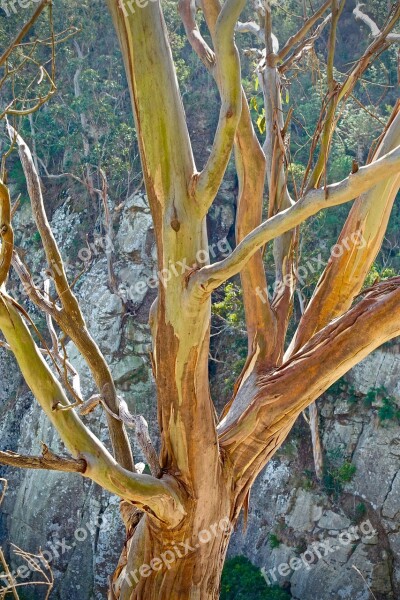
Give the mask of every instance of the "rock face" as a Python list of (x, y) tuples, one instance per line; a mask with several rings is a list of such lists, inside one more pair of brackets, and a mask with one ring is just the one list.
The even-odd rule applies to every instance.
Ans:
[[(112, 241), (101, 236), (88, 248), (84, 243), (77, 253), (76, 242), (80, 225), (79, 217), (69, 209), (68, 202), (54, 212), (52, 224), (56, 238), (66, 256), (76, 255), (77, 261), (72, 265), (86, 268), (75, 288), (90, 330), (109, 362), (118, 391), (127, 401), (131, 411), (143, 414), (149, 423), (150, 430), (155, 429), (156, 417), (155, 391), (151, 381), (151, 368), (148, 358), (149, 342), (148, 311), (155, 294), (154, 287), (146, 285), (153, 273), (155, 251), (149, 210), (144, 197), (139, 195), (128, 199), (118, 220), (118, 233)], [(9, 490), (1, 510), (0, 542), (8, 547), (7, 540), (35, 554), (41, 548), (55, 575), (56, 585), (52, 597), (61, 600), (100, 600), (106, 597), (107, 584), (121, 552), (124, 539), (124, 529), (119, 516), (119, 501), (93, 483), (78, 476), (48, 472), (34, 472), (2, 469), (9, 482)], [(0, 448), (31, 454), (40, 453), (40, 443), (44, 442), (56, 452), (63, 452), (62, 446), (44, 414), (31, 396), (13, 360), (0, 348)], [(67, 348), (70, 359), (80, 374), (83, 394), (86, 398), (95, 391), (88, 371), (73, 345), (69, 343)], [(98, 410), (86, 418), (89, 426), (104, 442), (108, 443), (106, 428)], [(31, 239), (25, 233), (31, 221), (28, 207), (21, 213), (18, 246), (24, 248)], [(107, 277), (107, 263), (105, 250), (113, 249), (113, 263), (118, 285), (115, 293), (111, 290)], [(23, 598), (43, 598), (43, 587), (26, 588)], [(10, 560), (13, 571), (25, 563), (11, 554)], [(32, 269), (42, 264), (39, 252)], [(135, 459), (139, 462), (143, 458), (136, 446)], [(28, 573), (18, 581), (29, 580)], [(146, 284), (138, 287), (138, 281)]]
[[(379, 421), (374, 409), (363, 406), (362, 399), (355, 403), (346, 401), (346, 390), (337, 399), (328, 394), (320, 402), (320, 425), (326, 458), (327, 479), (318, 485), (314, 478), (307, 427), (299, 423), (290, 439), (264, 471), (254, 486), (247, 531), (238, 531), (229, 549), (230, 555), (245, 554), (262, 569), (267, 581), (288, 586), (295, 600), (307, 600), (336, 598), (366, 600), (372, 597), (371, 590), (378, 600), (400, 598), (400, 546), (399, 541), (400, 487), (399, 426), (396, 421)], [(371, 387), (384, 386), (394, 397), (393, 401), (399, 400), (397, 381), (392, 375), (398, 360), (392, 348), (380, 350), (365, 360), (348, 375), (352, 383), (366, 393), (370, 388), (362, 387), (360, 373), (368, 373)], [(350, 472), (343, 465), (354, 465)], [(380, 372), (378, 365), (387, 365)]]
[[(400, 427), (394, 421), (386, 420), (384, 427), (377, 417), (379, 400), (367, 409), (360, 398), (355, 403), (344, 390), (319, 400), (321, 433), (326, 457), (327, 480), (319, 484), (314, 478), (309, 432), (304, 421), (300, 420), (286, 443), (258, 479), (252, 491), (248, 524), (245, 532), (239, 527), (230, 544), (229, 555), (244, 554), (262, 569), (267, 584), (285, 584), (296, 600), (335, 599), (368, 600), (372, 592), (378, 600), (400, 598)], [(76, 247), (82, 217), (68, 208), (68, 202), (56, 210), (52, 218), (55, 234), (66, 254), (84, 263), (84, 273), (75, 286), (90, 329), (109, 361), (119, 393), (123, 394), (133, 412), (144, 414), (155, 437), (156, 403), (148, 355), (149, 345), (148, 310), (156, 294), (155, 251), (151, 220), (145, 198), (139, 194), (127, 200), (115, 222), (115, 235), (112, 240), (97, 239), (97, 245)], [(26, 472), (4, 469), (10, 485), (0, 516), (0, 542), (8, 548), (7, 540), (35, 554), (42, 549), (54, 572), (56, 583), (52, 598), (59, 600), (98, 600), (106, 598), (107, 580), (121, 551), (124, 535), (118, 509), (118, 501), (92, 483), (77, 476), (47, 472)], [(33, 400), (12, 359), (0, 349), (0, 448), (31, 454), (39, 452), (41, 440), (55, 451), (63, 451), (56, 435)], [(349, 374), (348, 380), (361, 394), (382, 385), (399, 402), (400, 390), (397, 375), (400, 371), (398, 348), (392, 345), (374, 353)], [(222, 197), (216, 209), (214, 230), (229, 235), (235, 214)], [(80, 374), (83, 392), (86, 397), (94, 391), (91, 379), (73, 345), (68, 344), (69, 356)], [(21, 211), (18, 245), (23, 248), (30, 244), (29, 231), (30, 215), (27, 207)], [(86, 419), (95, 432), (107, 443), (106, 428), (98, 410)], [(117, 287), (109, 286), (105, 248), (112, 248)], [(43, 587), (28, 588), (23, 598), (43, 598)], [(22, 561), (11, 554), (12, 569), (17, 569)], [(39, 271), (42, 258), (39, 252), (32, 267)], [(141, 460), (140, 451), (135, 447), (136, 461)]]

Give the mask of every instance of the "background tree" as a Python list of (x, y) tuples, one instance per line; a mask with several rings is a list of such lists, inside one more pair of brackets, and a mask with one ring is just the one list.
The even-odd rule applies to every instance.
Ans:
[[(214, 526), (228, 521), (233, 526), (248, 503), (252, 482), (287, 437), (298, 415), (337, 379), (375, 348), (400, 333), (396, 308), (400, 297), (398, 276), (379, 283), (358, 296), (383, 240), (399, 182), (400, 148), (399, 104), (395, 106), (364, 166), (353, 164), (351, 174), (338, 183), (329, 183), (329, 155), (339, 117), (370, 64), (400, 37), (393, 31), (400, 14), (400, 3), (394, 4), (380, 30), (357, 6), (354, 14), (369, 28), (373, 41), (346, 73), (337, 73), (334, 60), (339, 21), (346, 2), (329, 1), (304, 16), (302, 27), (279, 49), (272, 33), (274, 12), (270, 4), (255, 7), (255, 21), (238, 21), (245, 6), (244, 0), (226, 0), (222, 7), (214, 0), (202, 0), (203, 24), (197, 26), (195, 4), (182, 0), (179, 9), (189, 42), (215, 80), (220, 94), (220, 113), (210, 154), (201, 172), (196, 166), (161, 5), (153, 2), (141, 7), (110, 0), (109, 7), (120, 40), (131, 96), (143, 172), (156, 235), (159, 270), (173, 271), (174, 276), (159, 291), (150, 313), (153, 342), (152, 358), (158, 397), (161, 452), (156, 456), (141, 417), (132, 417), (117, 394), (106, 360), (88, 331), (75, 295), (68, 282), (61, 256), (47, 220), (37, 166), (23, 138), (9, 125), (10, 139), (17, 143), (34, 215), (52, 277), (51, 288), (38, 290), (16, 252), (12, 253), (11, 201), (4, 181), (1, 185), (0, 327), (26, 381), (73, 456), (72, 460), (54, 456), (22, 457), (3, 452), (0, 461), (17, 466), (66, 469), (82, 473), (122, 499), (122, 513), (127, 526), (127, 542), (110, 589), (110, 598), (216, 598), (231, 528)], [(217, 420), (209, 389), (208, 365), (212, 291), (240, 273), (248, 343), (247, 357), (230, 400)], [(332, 254), (290, 341), (286, 340), (296, 291), (300, 225), (318, 211), (355, 200), (338, 239), (341, 255)], [(327, 28), (325, 75), (319, 82), (320, 110), (300, 185), (295, 184), (289, 141), (295, 108), (283, 93), (289, 76), (313, 57), (318, 39)], [(206, 217), (221, 185), (233, 148), (239, 185), (235, 249), (225, 260), (209, 265)], [(261, 148), (242, 83), (240, 62), (234, 36), (235, 30), (250, 30), (263, 38), (257, 69), (264, 105), (257, 124), (265, 138)], [(27, 325), (27, 312), (8, 294), (5, 287), (11, 260), (31, 299), (46, 315), (52, 342), (48, 362)], [(99, 393), (85, 402), (53, 324), (76, 345), (92, 372)], [(82, 415), (100, 403), (106, 410), (114, 457), (86, 427), (73, 407), (80, 405)], [(134, 427), (153, 475), (137, 474), (124, 425)], [(262, 250), (272, 240), (276, 276), (271, 299), (256, 292), (268, 288)], [(93, 187), (91, 170), (84, 167), (82, 182), (100, 196), (102, 189)], [(153, 560), (168, 550), (175, 557), (170, 566)], [(264, 185), (268, 184), (267, 218), (263, 221)], [(87, 123), (84, 109), (79, 106), (80, 124)], [(90, 156), (86, 138), (82, 140), (84, 157)], [(75, 98), (82, 97), (76, 84)], [(84, 54), (78, 43), (78, 59)]]

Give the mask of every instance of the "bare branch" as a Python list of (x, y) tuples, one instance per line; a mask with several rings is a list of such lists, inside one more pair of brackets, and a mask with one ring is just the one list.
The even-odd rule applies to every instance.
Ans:
[(180, 0), (178, 4), (179, 12), (190, 44), (207, 69), (212, 69), (215, 65), (215, 54), (205, 41), (200, 32), (195, 19), (196, 9), (196, 0)]
[(214, 42), (216, 57), (217, 80), (221, 98), (221, 106), (218, 124), (211, 153), (203, 170), (198, 176), (195, 192), (203, 214), (205, 214), (215, 197), (222, 181), (233, 146), (235, 133), (240, 119), (242, 105), (240, 61), (237, 49), (234, 40), (234, 30), (239, 16), (245, 4), (245, 0), (226, 0), (218, 17), (215, 30)]
[(400, 334), (399, 306), (400, 298), (400, 277), (377, 284), (359, 303), (312, 338), (306, 346), (274, 372), (259, 376), (249, 395), (236, 398), (229, 413), (219, 427), (221, 445), (229, 454), (238, 474), (238, 479), (245, 479), (245, 485), (250, 483), (283, 442), (300, 413), (315, 400), (332, 384), (377, 347)]
[(6, 294), (0, 294), (0, 327), (15, 356), (25, 380), (72, 455), (79, 460), (83, 459), (87, 466), (83, 474), (111, 492), (132, 503), (172, 527), (177, 525), (183, 519), (185, 512), (180, 500), (172, 485), (172, 480), (160, 480), (148, 475), (141, 475), (126, 470), (115, 461), (102, 444), (83, 424), (74, 410), (58, 410), (58, 407), (68, 407), (69, 403), (62, 389), (43, 358), (13, 301)]
[[(189, 192), (196, 170), (180, 92), (174, 67), (171, 49), (160, 2), (150, 2), (131, 17), (121, 1), (107, 0), (107, 4), (113, 19), (126, 63), (127, 73), (137, 125), (137, 134), (143, 169), (143, 174), (150, 205), (154, 209), (153, 214), (156, 229), (160, 224), (157, 219), (157, 215), (161, 218), (160, 206), (171, 210), (176, 197), (187, 197), (190, 203)], [(144, 31), (152, 31), (151, 35), (145, 35)], [(139, 44), (141, 51), (136, 52)], [(178, 219), (184, 217), (178, 213)]]
[[(362, 3), (357, 3), (356, 7), (354, 8), (353, 13), (356, 19), (362, 21), (370, 29), (372, 37), (376, 37), (380, 35), (381, 31), (375, 22), (368, 15), (361, 11), (361, 7), (366, 5)], [(394, 33), (389, 33), (386, 39), (391, 42), (396, 42), (400, 41), (400, 34)]]
[(205, 266), (192, 274), (190, 286), (193, 289), (199, 285), (204, 293), (210, 293), (229, 278), (238, 273), (259, 248), (269, 241), (292, 229), (311, 216), (323, 209), (348, 202), (372, 187), (382, 179), (398, 172), (400, 161), (400, 146), (367, 166), (362, 167), (355, 173), (338, 183), (329, 185), (325, 189), (311, 190), (294, 205), (270, 218), (249, 234), (244, 239), (227, 258), (210, 266)]
[[(263, 28), (257, 23), (255, 21), (243, 22), (238, 21), (234, 30), (239, 33), (251, 33), (257, 37), (265, 44), (265, 32)], [(270, 36), (272, 44), (272, 52), (277, 54), (279, 50), (279, 42), (277, 37), (271, 31)], [(258, 52), (262, 55), (261, 51)]]
[(13, 250), (14, 238), (13, 230), (11, 224), (11, 203), (8, 189), (0, 179), (0, 237), (1, 241), (0, 258), (0, 287), (5, 283), (11, 263)]
[(18, 254), (14, 249), (12, 260), (12, 265), (17, 274), (20, 279), (24, 289), (24, 291), (34, 304), (47, 313), (51, 314), (54, 317), (57, 312), (60, 312), (60, 308), (51, 302), (44, 296), (39, 288), (35, 286), (30, 273)]
[[(257, 37), (263, 42), (265, 42), (265, 35), (263, 30), (258, 23), (254, 21), (246, 22), (240, 22), (239, 20), (235, 27), (235, 31), (239, 33), (251, 33)], [(274, 35), (275, 41), (276, 39), (275, 46), (275, 53), (278, 48), (278, 40)]]
[[(49, 301), (44, 301), (37, 289), (32, 286), (26, 272), (16, 260), (17, 268), (25, 281), (27, 292), (34, 302), (52, 316), (61, 328), (73, 341), (85, 359), (92, 373), (98, 387), (113, 414), (118, 412), (118, 402), (114, 383), (108, 366), (101, 352), (89, 333), (77, 299), (69, 285), (61, 255), (46, 215), (40, 183), (34, 164), (30, 150), (22, 138), (12, 127), (8, 126), (10, 136), (15, 137), (26, 179), (34, 218), (41, 237), (49, 268), (51, 272), (62, 308), (61, 310), (49, 306)], [(107, 419), (114, 452), (119, 463), (130, 470), (134, 470), (134, 463), (128, 439), (122, 423), (108, 415)]]
[(0, 463), (6, 465), (30, 469), (40, 469), (60, 471), (69, 472), (84, 473), (86, 469), (86, 462), (82, 459), (75, 459), (59, 456), (53, 453), (47, 446), (43, 444), (42, 456), (25, 456), (9, 451), (0, 451)]
[[(119, 415), (112, 414), (113, 417), (121, 421), (129, 428), (133, 430), (149, 466), (152, 475), (158, 478), (161, 477), (162, 473), (157, 453), (152, 443), (149, 433), (147, 422), (142, 415), (132, 415), (130, 412), (126, 402), (121, 398), (119, 398)], [(108, 413), (110, 410), (100, 395), (94, 395), (85, 402), (80, 408), (80, 415), (87, 415), (95, 409), (101, 402)]]
[[(247, 101), (243, 91), (242, 98), (242, 112), (236, 135), (235, 148), (235, 156), (239, 185), (239, 190), (236, 220), (236, 240), (238, 244), (262, 222), (263, 201), (266, 172), (266, 159), (253, 128)], [(263, 261), (262, 251), (258, 251), (241, 272), (241, 276), (248, 342), (248, 359), (257, 353), (259, 359), (265, 364), (270, 361), (274, 362), (275, 336), (276, 325), (275, 317), (268, 301), (266, 302), (256, 294), (254, 290), (267, 288), (267, 281)], [(269, 336), (264, 335), (266, 331), (270, 332)]]
[[(242, 111), (235, 138), (235, 158), (239, 187), (236, 221), (236, 238), (237, 244), (250, 232), (262, 222), (263, 199), (266, 171), (266, 161), (265, 156), (255, 133), (245, 93), (242, 88)], [(266, 276), (261, 252), (255, 255), (241, 272), (241, 277), (248, 343), (248, 356), (249, 360), (246, 364), (251, 364), (251, 359), (256, 351), (260, 360), (266, 362), (273, 356), (275, 321), (269, 302), (264, 300), (253, 292), (258, 288), (263, 289), (267, 287)], [(215, 36), (215, 27), (220, 8), (218, 1), (212, 0), (203, 4), (208, 25), (211, 31)], [(250, 25), (239, 23), (235, 28), (240, 31)], [(273, 35), (273, 42), (278, 51), (278, 41)], [(270, 331), (271, 335), (266, 338), (265, 331)], [(216, 79), (215, 68), (211, 72)]]
[(138, 415), (132, 416), (129, 411), (126, 402), (120, 402), (120, 418), (126, 426), (132, 428), (145, 457), (153, 476), (158, 478), (161, 477), (162, 472), (157, 453), (152, 443), (150, 436), (147, 422), (142, 415)]
[(283, 73), (292, 67), (296, 63), (298, 63), (307, 52), (311, 51), (314, 46), (315, 42), (321, 35), (326, 26), (331, 20), (332, 14), (330, 13), (320, 24), (315, 30), (313, 34), (308, 38), (304, 40), (299, 45), (295, 50), (278, 68), (280, 73)]
[(318, 20), (331, 5), (331, 0), (327, 0), (304, 24), (298, 32), (292, 36), (288, 40), (278, 53), (278, 59), (281, 61), (299, 44)]

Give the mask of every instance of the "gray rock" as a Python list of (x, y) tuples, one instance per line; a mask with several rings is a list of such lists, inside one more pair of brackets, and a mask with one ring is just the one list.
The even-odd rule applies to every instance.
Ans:
[(321, 500), (319, 496), (304, 490), (298, 488), (295, 498), (294, 507), (285, 518), (287, 526), (297, 531), (302, 531), (309, 532), (314, 528), (315, 524), (321, 517), (322, 513)]
[(354, 385), (356, 389), (363, 393), (367, 393), (370, 388), (375, 387), (383, 386), (400, 401), (400, 382), (399, 378), (400, 366), (400, 355), (397, 348), (395, 352), (391, 352), (389, 348), (385, 349), (377, 349), (377, 350), (354, 367), (348, 376), (348, 380)]
[(328, 510), (323, 513), (322, 517), (318, 521), (318, 527), (323, 529), (334, 530), (341, 530), (347, 528), (351, 525), (351, 521), (343, 515), (337, 514), (330, 510)]

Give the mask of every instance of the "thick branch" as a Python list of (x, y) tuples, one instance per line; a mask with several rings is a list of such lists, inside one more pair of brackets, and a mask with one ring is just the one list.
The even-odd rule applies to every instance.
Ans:
[[(354, 8), (353, 13), (356, 19), (362, 21), (370, 29), (372, 37), (376, 37), (380, 35), (381, 31), (375, 22), (368, 15), (361, 11), (361, 7), (366, 5), (362, 3), (357, 3), (356, 7)], [(394, 33), (389, 33), (387, 36), (387, 40), (393, 42), (400, 41), (400, 34)]]
[[(342, 314), (350, 307), (353, 299), (359, 292), (381, 246), (398, 189), (400, 185), (400, 175), (398, 171), (391, 178), (389, 175), (357, 199), (351, 209), (337, 243), (341, 250), (340, 256), (331, 256), (325, 269), (319, 280), (312, 297), (302, 317), (295, 335), (287, 352), (287, 356), (297, 351), (317, 332), (333, 319)], [(373, 158), (377, 159), (400, 144), (400, 101), (393, 112), (390, 124)]]
[[(236, 220), (236, 240), (238, 244), (262, 222), (263, 199), (266, 168), (266, 162), (264, 154), (254, 131), (246, 98), (243, 91), (242, 100), (243, 104), (242, 113), (237, 132), (235, 146), (236, 165), (239, 183), (239, 190)], [(241, 278), (248, 339), (248, 359), (257, 351), (259, 360), (263, 362), (273, 359), (275, 344), (275, 318), (268, 301), (254, 292), (258, 289), (266, 290), (267, 284), (261, 249), (252, 258), (241, 272)], [(269, 335), (264, 335), (267, 330)]]
[(223, 178), (232, 150), (236, 131), (240, 118), (242, 105), (240, 59), (234, 40), (234, 30), (239, 16), (245, 4), (245, 0), (226, 0), (218, 17), (215, 30), (214, 43), (216, 58), (217, 80), (221, 98), (221, 106), (218, 124), (211, 153), (203, 170), (198, 177), (196, 192), (197, 198), (202, 208), (203, 213), (206, 213), (217, 193)]
[(130, 90), (145, 183), (156, 229), (163, 227), (160, 208), (173, 211), (173, 203), (179, 198), (187, 196), (193, 176), (196, 171), (181, 97), (164, 19), (160, 2), (149, 2), (139, 9), (132, 11), (125, 0), (106, 0), (119, 38)]
[(0, 181), (0, 237), (1, 241), (0, 256), (0, 288), (5, 282), (10, 268), (13, 250), (14, 238), (13, 230), (11, 224), (11, 202), (8, 188)]
[[(259, 66), (259, 79), (263, 90), (266, 125), (265, 143), (263, 147), (266, 158), (269, 197), (268, 216), (270, 217), (290, 207), (293, 203), (288, 190), (287, 181), (286, 133), (288, 129), (291, 117), (290, 110), (285, 123), (282, 106), (280, 73), (275, 65), (274, 55), (271, 50), (271, 24), (269, 18), (266, 23), (266, 41), (269, 41), (266, 53), (266, 58)], [(297, 232), (292, 229), (274, 240), (274, 255), (276, 284), (274, 288), (278, 292), (274, 294), (272, 304), (276, 318), (276, 335), (274, 356), (279, 362), (283, 355), (285, 339), (295, 285), (296, 242)], [(266, 10), (266, 16), (271, 14)], [(282, 285), (285, 280), (286, 284)]]
[(204, 267), (192, 275), (190, 284), (192, 288), (199, 286), (207, 295), (232, 276), (239, 273), (256, 251), (269, 241), (292, 229), (321, 210), (348, 202), (369, 189), (386, 177), (397, 174), (400, 164), (400, 146), (375, 162), (361, 168), (355, 173), (338, 183), (327, 186), (325, 189), (311, 190), (294, 205), (270, 218), (250, 233), (244, 239), (228, 257), (222, 261)]
[(377, 347), (400, 334), (399, 304), (400, 300), (400, 277), (377, 284), (359, 303), (312, 338), (308, 344), (280, 368), (271, 374), (259, 375), (252, 390), (247, 390), (247, 398), (237, 396), (230, 411), (219, 427), (221, 446), (228, 452), (237, 472), (237, 478), (244, 478), (245, 485), (254, 478), (283, 442), (299, 414), (322, 394), (325, 390)]
[(19, 468), (52, 470), (59, 471), (80, 473), (84, 473), (86, 469), (86, 464), (85, 460), (68, 458), (56, 455), (50, 451), (47, 447), (44, 447), (42, 456), (28, 456), (20, 455), (14, 452), (8, 451), (0, 451), (0, 463), (5, 465), (14, 466)]
[[(242, 88), (242, 111), (235, 138), (235, 157), (239, 188), (236, 221), (236, 238), (237, 244), (250, 232), (262, 222), (263, 199), (266, 169), (266, 162), (265, 157), (254, 130), (246, 96)], [(273, 356), (275, 320), (269, 302), (253, 292), (257, 289), (267, 289), (267, 284), (262, 254), (258, 252), (248, 263), (241, 273), (241, 277), (248, 343), (248, 355), (249, 361), (256, 352), (259, 359), (265, 362), (266, 358)], [(218, 2), (209, 1), (207, 5), (206, 17), (210, 30), (214, 33), (219, 7)], [(238, 23), (236, 27), (236, 31), (241, 31), (249, 25)], [(199, 54), (198, 49), (189, 36), (193, 49)], [(208, 68), (212, 75), (216, 76), (215, 69)], [(265, 331), (269, 331), (270, 335), (266, 338)], [(252, 23), (256, 28), (260, 29), (258, 25)], [(277, 45), (276, 37), (273, 43)]]
[(12, 350), (26, 382), (72, 455), (77, 459), (85, 461), (87, 466), (84, 475), (96, 482), (104, 488), (139, 507), (171, 526), (176, 526), (184, 517), (184, 510), (180, 500), (173, 488), (172, 481), (160, 480), (150, 476), (133, 473), (121, 467), (113, 458), (102, 444), (84, 425), (70, 405), (62, 389), (38, 349), (13, 300), (4, 294), (0, 294), (0, 328)]
[[(242, 88), (242, 111), (235, 138), (235, 158), (239, 187), (236, 221), (236, 238), (237, 244), (262, 222), (263, 199), (266, 170), (266, 163), (265, 156), (255, 133), (245, 93)], [(248, 356), (249, 362), (256, 353), (259, 359), (264, 362), (273, 356), (275, 344), (273, 332), (275, 328), (275, 318), (268, 301), (253, 292), (257, 289), (267, 289), (267, 284), (262, 254), (258, 252), (248, 263), (241, 273), (241, 279), (247, 332), (248, 336)], [(215, 32), (215, 26), (220, 9), (218, 1), (209, 0), (206, 4), (206, 19), (211, 32)], [(254, 23), (239, 23), (235, 26), (237, 31), (244, 31), (249, 26), (261, 31), (258, 25)], [(273, 43), (278, 51), (278, 41), (273, 35)], [(209, 69), (214, 77), (216, 69)], [(266, 338), (265, 331), (269, 331), (270, 335)], [(197, 52), (196, 47), (192, 44), (193, 49)]]
[[(84, 318), (77, 299), (69, 285), (60, 251), (47, 218), (39, 179), (30, 150), (22, 138), (10, 125), (8, 134), (17, 142), (21, 161), (25, 175), (34, 218), (42, 241), (48, 264), (62, 306), (61, 310), (56, 307), (50, 308), (48, 303), (36, 289), (29, 284), (26, 271), (15, 261), (18, 272), (22, 275), (22, 279), (30, 298), (41, 308), (51, 315), (65, 333), (70, 337), (84, 357), (92, 373), (98, 388), (113, 413), (118, 413), (118, 402), (114, 383), (108, 366), (100, 350), (88, 332)], [(123, 424), (108, 414), (107, 418), (112, 444), (117, 461), (127, 469), (134, 470), (134, 463), (128, 438)]]

